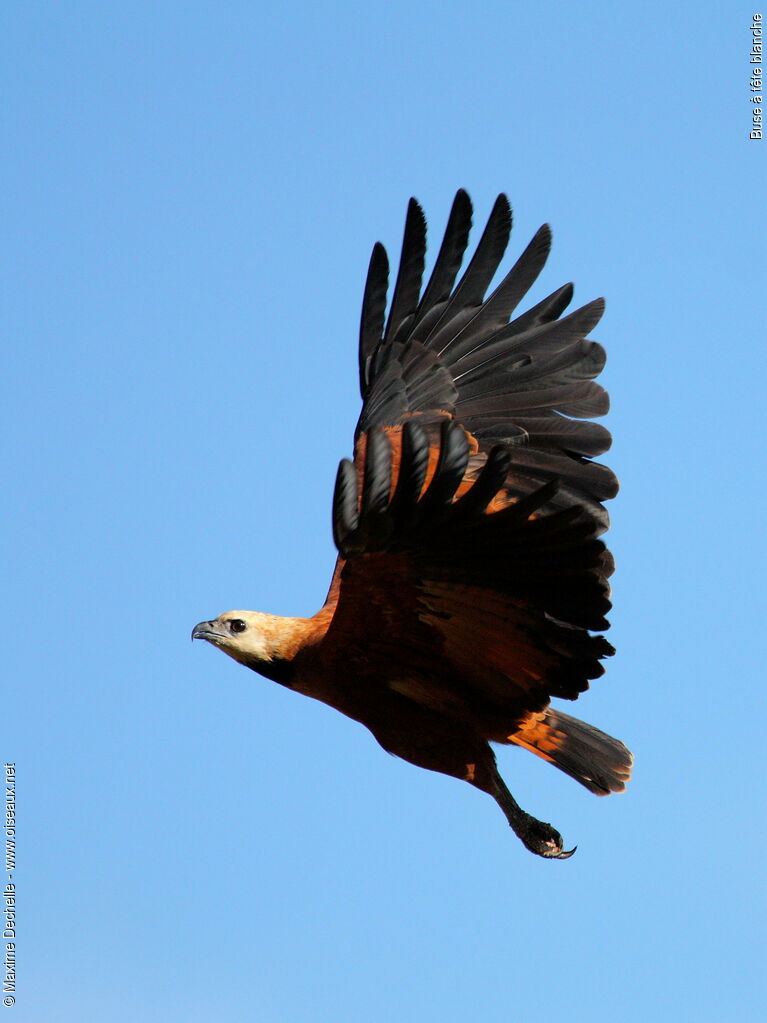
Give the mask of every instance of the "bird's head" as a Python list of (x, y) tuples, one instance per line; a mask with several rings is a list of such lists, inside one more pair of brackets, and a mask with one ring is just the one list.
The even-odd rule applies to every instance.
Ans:
[(204, 639), (240, 663), (268, 677), (282, 682), (295, 650), (298, 627), (301, 620), (245, 610), (234, 610), (222, 614), (213, 620), (197, 623), (192, 632), (192, 639)]
[(236, 610), (223, 613), (213, 620), (201, 622), (195, 626), (192, 632), (192, 639), (204, 639), (241, 663), (269, 661), (275, 654), (275, 642), (273, 616), (251, 611)]

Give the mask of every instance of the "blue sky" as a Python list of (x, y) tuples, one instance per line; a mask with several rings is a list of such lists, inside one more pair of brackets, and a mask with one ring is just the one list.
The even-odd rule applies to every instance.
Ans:
[[(748, 142), (751, 8), (743, 4), (513, 3), (251, 3), (26, 3), (6, 12), (2, 65), (4, 112), (5, 439), (5, 676), (3, 757), (18, 764), (18, 927), (17, 1021), (275, 1021), (279, 1023), (567, 1019), (575, 1021), (762, 1020), (764, 1008), (764, 411), (764, 142)], [(337, 461), (349, 454), (358, 408), (355, 349), (360, 300), (371, 244), (380, 238), (395, 259), (410, 194), (425, 205), (434, 249), (457, 186), (471, 192), (480, 222), (503, 189), (516, 210), (509, 261), (544, 220), (553, 224), (554, 250), (531, 302), (572, 278), (579, 303), (605, 294), (608, 312), (593, 336), (607, 346), (613, 452), (623, 491), (612, 504), (616, 658), (575, 712), (628, 742), (638, 759), (628, 794), (601, 801), (521, 751), (500, 750), (501, 768), (518, 800), (580, 847), (567, 863), (540, 862), (523, 851), (491, 800), (465, 786), (386, 757), (364, 729), (245, 670), (188, 637), (193, 623), (233, 606), (308, 615), (322, 604), (333, 563), (328, 511)]]

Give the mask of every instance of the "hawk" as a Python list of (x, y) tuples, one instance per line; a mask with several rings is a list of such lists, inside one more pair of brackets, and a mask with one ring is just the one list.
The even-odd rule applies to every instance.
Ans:
[(338, 556), (325, 604), (312, 618), (293, 618), (237, 609), (196, 625), (192, 633), (268, 679), (323, 702), (366, 726), (385, 750), (416, 765), (464, 780), (493, 797), (528, 850), (548, 858), (568, 858), (559, 832), (521, 809), (499, 774), (491, 742), (521, 747), (548, 761), (599, 796), (625, 789), (633, 758), (622, 742), (550, 705), (551, 698), (574, 700), (604, 671), (601, 661), (615, 652), (604, 636), (613, 560), (600, 537), (609, 524), (603, 503), (618, 491), (613, 471), (593, 459), (611, 446), (609, 431), (591, 420), (608, 412), (608, 396), (596, 380), (606, 361), (603, 347), (588, 337), (605, 310), (602, 298), (566, 314), (574, 289), (568, 283), (524, 312), (517, 308), (542, 269), (550, 249), (551, 230), (544, 224), (493, 292), (485, 297), (509, 241), (512, 213), (506, 196), (498, 196), (480, 240), (457, 284), (472, 221), (472, 202), (462, 189), (455, 198), (431, 276), (422, 289), (427, 227), (420, 204), (410, 199), (397, 278), (387, 316), (388, 259), (380, 243), (373, 248), (363, 299), (359, 347), (359, 378), (362, 401), (352, 458), (340, 462), (333, 499), (332, 528)]

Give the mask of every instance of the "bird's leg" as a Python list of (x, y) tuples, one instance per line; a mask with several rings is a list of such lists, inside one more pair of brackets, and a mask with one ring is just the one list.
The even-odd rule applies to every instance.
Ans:
[(548, 823), (541, 822), (527, 813), (518, 805), (500, 776), (496, 770), (495, 775), (495, 790), (492, 794), (503, 811), (512, 829), (529, 851), (546, 858), (566, 859), (573, 855), (575, 848), (563, 852), (563, 841), (559, 833)]

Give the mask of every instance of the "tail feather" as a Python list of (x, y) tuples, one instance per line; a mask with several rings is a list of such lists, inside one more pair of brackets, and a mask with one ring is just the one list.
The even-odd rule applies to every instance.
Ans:
[(623, 743), (588, 724), (567, 714), (549, 709), (538, 714), (531, 715), (519, 730), (509, 737), (510, 742), (526, 749), (553, 764), (595, 794), (600, 795), (623, 791), (631, 775), (633, 756)]

